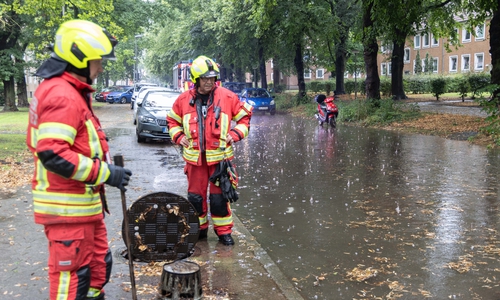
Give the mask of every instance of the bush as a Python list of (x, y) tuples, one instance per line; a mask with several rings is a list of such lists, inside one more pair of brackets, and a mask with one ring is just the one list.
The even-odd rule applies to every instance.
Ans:
[(445, 93), (446, 89), (446, 80), (442, 77), (436, 77), (438, 78), (433, 78), (430, 80), (430, 84), (432, 93), (436, 98), (437, 101), (439, 101), (439, 97), (440, 95)]
[(491, 78), (490, 74), (484, 73), (470, 73), (468, 76), (468, 80), (472, 94), (472, 100), (473, 98), (474, 100), (476, 95), (481, 96), (482, 92), (480, 91), (488, 85), (490, 84)]

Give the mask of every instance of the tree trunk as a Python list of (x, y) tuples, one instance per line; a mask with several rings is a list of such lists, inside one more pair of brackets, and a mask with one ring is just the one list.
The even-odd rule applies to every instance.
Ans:
[(18, 107), (29, 107), (28, 97), (27, 92), (27, 85), (25, 76), (22, 76), (20, 80), (17, 84), (17, 91)]
[(405, 99), (409, 98), (405, 95), (403, 83), (404, 51), (404, 43), (406, 36), (402, 38), (403, 33), (398, 32), (399, 37), (396, 38), (393, 42), (393, 49), (391, 59), (392, 70), (391, 81), (391, 91), (394, 100), (399, 100)]
[(273, 79), (274, 91), (277, 93), (281, 93), (281, 84), (282, 84), (280, 76), (280, 70), (279, 65), (275, 62), (278, 60), (274, 59), (273, 60)]
[(346, 68), (346, 50), (347, 36), (342, 35), (339, 40), (340, 44), (336, 47), (335, 56), (335, 71), (336, 87), (334, 91), (335, 95), (341, 95), (345, 94), (344, 75)]
[(18, 109), (15, 102), (16, 101), (15, 96), (15, 81), (13, 76), (10, 76), (9, 80), (3, 80), (5, 100), (5, 104), (3, 110), (4, 111), (18, 111)]
[(377, 61), (378, 45), (375, 32), (373, 26), (373, 22), (371, 18), (371, 12), (374, 2), (367, 0), (362, 1), (367, 3), (363, 3), (365, 9), (363, 13), (363, 24), (364, 56), (366, 79), (365, 78), (366, 94), (367, 99), (380, 99), (380, 78), (378, 74), (378, 63)]
[[(491, 83), (493, 84), (500, 85), (500, 5), (499, 5), (493, 15), (493, 17), (490, 23), (490, 27), (489, 31), (490, 35), (490, 51), (492, 64), (491, 77)], [(493, 101), (495, 101), (498, 110), (500, 110), (500, 89), (497, 89), (493, 95)]]
[(266, 64), (264, 56), (264, 50), (261, 43), (259, 41), (259, 48), (258, 52), (259, 58), (259, 70), (261, 82), (261, 88), (263, 88), (267, 90), (267, 85), (266, 68)]
[(299, 98), (304, 98), (306, 95), (306, 88), (304, 76), (304, 64), (303, 59), (302, 46), (300, 43), (296, 43), (295, 46), (295, 51), (294, 64), (296, 69), (297, 75), (299, 92), (298, 93)]

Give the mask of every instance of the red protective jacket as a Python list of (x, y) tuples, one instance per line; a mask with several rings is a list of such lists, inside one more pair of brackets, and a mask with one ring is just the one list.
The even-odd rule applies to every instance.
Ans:
[[(183, 93), (176, 99), (172, 109), (167, 116), (170, 137), (175, 143), (179, 144), (183, 136), (187, 137), (190, 143), (190, 147), (183, 149), (183, 157), (186, 162), (195, 165), (201, 165), (200, 157), (200, 153), (204, 151), (206, 155), (207, 164), (212, 165), (226, 158), (233, 159), (233, 150), (232, 146), (227, 146), (225, 141), (227, 134), (230, 134), (235, 142), (239, 141), (248, 136), (252, 111), (252, 106), (239, 100), (237, 95), (225, 88), (221, 87), (214, 87), (209, 100), (205, 119), (203, 116), (201, 100), (196, 100), (196, 90), (190, 90)], [(237, 122), (235, 126), (231, 129), (231, 121)]]
[(109, 150), (105, 135), (91, 107), (90, 93), (94, 91), (91, 86), (73, 77), (66, 72), (59, 76), (44, 80), (37, 89), (30, 104), (29, 119), (27, 134), (27, 144), (29, 149), (33, 154), (35, 165), (35, 170), (32, 182), (35, 222), (43, 225), (61, 223), (92, 222), (103, 218), (103, 205), (101, 200), (100, 191), (103, 195), (103, 184), (110, 174), (105, 158)]

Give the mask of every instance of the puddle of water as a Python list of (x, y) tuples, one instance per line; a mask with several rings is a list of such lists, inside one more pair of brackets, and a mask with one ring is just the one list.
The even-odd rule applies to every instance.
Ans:
[[(238, 216), (305, 299), (364, 299), (382, 298), (421, 299), (428, 296), (438, 299), (490, 299), (500, 265), (497, 258), (500, 249), (497, 231), (500, 226), (498, 210), (499, 152), (468, 144), (429, 136), (413, 135), (343, 126), (333, 130), (318, 127), (313, 120), (303, 120), (277, 115), (273, 116), (253, 116), (250, 137), (236, 145), (236, 163), (240, 177), (240, 199), (234, 207)], [(356, 281), (371, 271), (377, 275), (369, 279)]]

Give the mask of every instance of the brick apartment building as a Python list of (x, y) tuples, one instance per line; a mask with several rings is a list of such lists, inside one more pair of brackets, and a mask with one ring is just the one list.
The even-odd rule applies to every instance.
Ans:
[[(456, 29), (457, 34), (460, 45), (456, 46), (452, 45), (449, 46), (450, 52), (446, 49), (447, 38), (436, 38), (432, 34), (424, 33), (408, 38), (404, 52), (404, 67), (403, 71), (405, 75), (411, 75), (415, 74), (415, 69), (417, 53), (419, 53), (423, 72), (425, 65), (425, 60), (428, 53), (433, 67), (433, 73), (442, 75), (457, 74), (469, 72), (487, 72), (491, 71), (491, 56), (489, 52), (490, 45), (489, 34), (489, 21), (476, 27), (474, 32), (470, 32), (464, 27)], [(391, 51), (386, 47), (380, 46), (378, 57), (377, 56), (379, 76), (386, 76), (390, 77), (392, 74), (390, 58)], [(313, 67), (304, 73), (305, 81), (320, 80), (329, 80), (331, 73), (325, 74), (327, 70), (320, 67)], [(285, 76), (281, 75), (279, 84), (286, 85), (288, 89), (298, 89), (298, 81), (296, 76)], [(271, 60), (266, 65), (266, 74), (268, 83), (273, 82), (273, 65)], [(354, 78), (354, 74), (345, 73), (345, 78)], [(362, 64), (362, 54), (357, 54), (358, 61)], [(365, 78), (365, 73), (357, 74), (357, 78)]]

